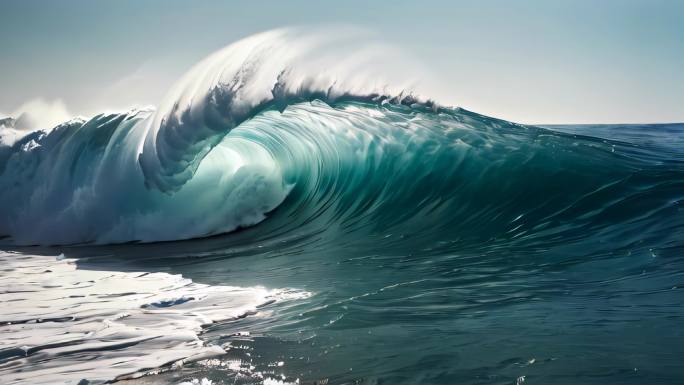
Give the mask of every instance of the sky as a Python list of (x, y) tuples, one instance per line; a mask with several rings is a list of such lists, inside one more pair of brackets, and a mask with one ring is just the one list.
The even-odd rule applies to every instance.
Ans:
[(684, 1), (647, 0), (461, 1), (262, 1), (256, 2), (148, 0), (93, 1), (87, 0), (40, 1), (36, 0), (0, 0), (0, 113), (12, 114), (41, 105), (53, 116), (74, 115), (91, 116), (98, 113), (158, 104), (170, 86), (192, 65), (218, 49), (251, 34), (282, 27), (350, 25), (361, 27), (420, 62), (434, 86), (428, 96), (445, 105), (460, 106), (480, 113), (522, 123), (633, 123), (684, 122)]

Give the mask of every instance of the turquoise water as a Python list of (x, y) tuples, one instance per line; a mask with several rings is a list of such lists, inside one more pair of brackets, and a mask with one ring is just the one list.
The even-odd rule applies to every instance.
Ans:
[[(311, 294), (294, 300), (265, 303), (254, 315), (205, 325), (199, 337), (208, 344), (225, 347), (225, 353), (142, 379), (166, 384), (204, 378), (215, 383), (259, 383), (276, 379), (288, 382), (341, 384), (346, 383), (499, 384), (532, 383), (577, 384), (678, 383), (683, 380), (682, 290), (684, 221), (681, 200), (684, 196), (683, 125), (526, 127), (459, 110), (439, 113), (353, 102), (333, 105), (317, 102), (292, 105), (283, 112), (266, 111), (232, 131), (216, 149), (260, 144), (280, 166), (286, 197), (257, 224), (226, 235), (180, 242), (66, 247), (5, 247), (22, 253), (53, 255), (64, 253), (82, 271), (138, 271), (180, 275), (197, 283), (215, 286), (290, 288)], [(2, 370), (15, 370), (17, 356), (4, 357)], [(80, 359), (58, 354), (50, 359)], [(207, 166), (223, 158), (206, 158)], [(268, 184), (249, 192), (259, 194)]]

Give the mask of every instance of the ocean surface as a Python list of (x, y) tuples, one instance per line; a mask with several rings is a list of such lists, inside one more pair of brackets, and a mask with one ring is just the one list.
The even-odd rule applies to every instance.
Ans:
[(0, 384), (186, 384), (684, 384), (684, 124), (531, 126), (516, 124), (387, 89), (362, 91), (336, 79), (313, 77), (297, 61), (307, 49), (283, 31), (247, 38), (201, 62), (158, 108), (106, 114), (75, 120), (0, 145), (0, 352)]

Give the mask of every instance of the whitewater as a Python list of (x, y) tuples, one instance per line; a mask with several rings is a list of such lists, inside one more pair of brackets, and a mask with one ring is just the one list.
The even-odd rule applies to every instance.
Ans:
[[(549, 126), (522, 125), (443, 105), (413, 91), (409, 80), (387, 64), (388, 49), (352, 43), (351, 36), (305, 34), (298, 30), (276, 30), (245, 38), (207, 57), (178, 81), (158, 107), (73, 119), (0, 142), (0, 261), (0, 378), (8, 384), (63, 383), (291, 383), (368, 384), (677, 383), (684, 379), (679, 363), (684, 352), (682, 292), (684, 269), (684, 124)], [(13, 119), (5, 119), (1, 130), (12, 131)]]

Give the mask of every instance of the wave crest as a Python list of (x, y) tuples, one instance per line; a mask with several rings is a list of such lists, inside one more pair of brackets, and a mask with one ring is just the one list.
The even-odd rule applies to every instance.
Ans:
[(176, 191), (191, 178), (202, 160), (230, 131), (246, 120), (268, 109), (283, 110), (286, 106), (304, 101), (321, 100), (328, 103), (351, 100), (382, 103), (388, 102), (407, 105), (424, 103), (428, 108), (436, 107), (432, 101), (422, 101), (406, 90), (410, 88), (406, 80), (392, 82), (387, 79), (390, 71), (380, 63), (392, 62), (390, 56), (397, 56), (389, 47), (368, 44), (359, 45), (347, 34), (320, 33), (313, 36), (297, 29), (283, 29), (258, 34), (235, 43), (215, 53), (197, 65), (184, 77), (167, 97), (149, 127), (139, 160), (148, 186), (165, 191)]

